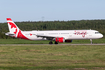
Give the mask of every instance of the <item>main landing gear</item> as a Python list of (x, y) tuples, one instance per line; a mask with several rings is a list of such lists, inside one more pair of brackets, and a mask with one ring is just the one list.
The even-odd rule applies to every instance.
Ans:
[(51, 42), (50, 40), (49, 44), (53, 44), (52, 40)]
[[(49, 44), (53, 44), (52, 40), (51, 42), (50, 40)], [(57, 44), (59, 43), (55, 41), (55, 44)]]
[(57, 44), (59, 43), (55, 41), (55, 44)]

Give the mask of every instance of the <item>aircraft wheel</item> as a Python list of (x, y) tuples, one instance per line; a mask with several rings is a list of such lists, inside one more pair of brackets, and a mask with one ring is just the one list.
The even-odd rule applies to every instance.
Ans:
[(51, 42), (50, 40), (49, 44), (53, 44), (52, 40)]
[(55, 41), (55, 44), (57, 44), (59, 43)]

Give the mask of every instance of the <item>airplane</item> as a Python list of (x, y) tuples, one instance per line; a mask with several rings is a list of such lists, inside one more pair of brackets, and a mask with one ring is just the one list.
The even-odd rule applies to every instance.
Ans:
[(69, 42), (69, 43), (73, 41), (71, 40), (89, 39), (90, 39), (92, 45), (92, 39), (98, 39), (103, 37), (103, 35), (96, 30), (90, 30), (92, 29), (88, 30), (51, 30), (41, 31), (37, 30), (29, 31), (23, 31), (19, 29), (17, 25), (13, 22), (11, 18), (7, 18), (7, 22), (9, 30), (9, 32), (7, 33), (5, 33), (5, 35), (17, 38), (28, 40), (50, 40), (49, 44), (53, 44), (53, 42), (54, 40), (55, 44), (67, 42)]

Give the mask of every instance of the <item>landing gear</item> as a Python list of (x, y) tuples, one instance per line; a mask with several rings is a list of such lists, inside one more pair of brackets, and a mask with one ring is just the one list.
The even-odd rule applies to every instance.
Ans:
[(90, 39), (91, 43), (92, 44), (93, 44), (92, 39)]
[[(53, 44), (52, 40), (51, 42), (50, 40), (49, 44)], [(55, 44), (57, 44), (59, 43), (55, 41), (54, 45)]]
[(51, 42), (50, 40), (49, 44), (53, 44), (52, 40)]
[(55, 41), (55, 44), (57, 44), (59, 43)]

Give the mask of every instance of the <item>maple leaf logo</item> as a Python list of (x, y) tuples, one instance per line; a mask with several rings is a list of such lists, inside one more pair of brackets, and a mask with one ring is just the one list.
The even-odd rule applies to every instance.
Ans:
[(11, 27), (12, 32), (15, 34), (17, 33), (17, 29), (16, 25), (11, 22), (9, 22), (9, 24)]

